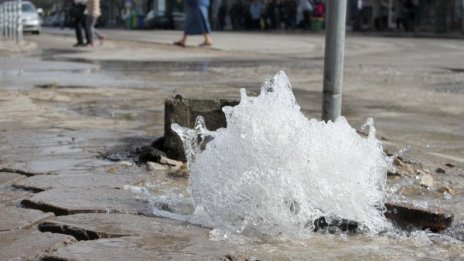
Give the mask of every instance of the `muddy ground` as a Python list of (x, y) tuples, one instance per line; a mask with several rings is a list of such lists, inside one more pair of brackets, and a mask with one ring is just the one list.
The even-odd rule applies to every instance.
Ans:
[[(37, 45), (22, 52), (13, 52), (0, 48), (0, 210), (1, 214), (0, 233), (1, 259), (6, 260), (21, 256), (28, 259), (55, 258), (62, 260), (108, 260), (123, 256), (139, 260), (167, 259), (182, 260), (239, 260), (243, 257), (271, 260), (334, 259), (342, 257), (377, 259), (464, 258), (462, 241), (408, 238), (399, 240), (391, 237), (358, 237), (350, 239), (319, 235), (304, 243), (293, 244), (289, 241), (238, 239), (232, 242), (208, 240), (208, 229), (186, 224), (184, 219), (192, 206), (177, 205), (167, 206), (152, 195), (185, 194), (187, 178), (171, 176), (168, 171), (148, 169), (128, 161), (114, 163), (101, 157), (109, 152), (122, 152), (146, 145), (163, 135), (164, 99), (179, 94), (195, 97), (239, 96), (239, 88), (246, 88), (249, 93), (257, 93), (263, 80), (280, 70), (284, 70), (292, 82), (296, 98), (306, 116), (320, 118), (324, 39), (322, 35), (217, 34), (215, 48), (178, 48), (165, 43), (178, 34), (160, 32), (149, 37), (143, 32), (107, 31), (111, 40), (96, 48), (76, 49), (71, 47), (74, 41), (68, 32), (52, 32), (37, 37), (29, 36), (25, 39)], [(394, 153), (403, 148), (410, 147), (403, 157), (412, 167), (390, 178), (391, 189), (405, 198), (416, 200), (417, 204), (443, 207), (455, 213), (455, 225), (464, 223), (464, 46), (460, 40), (390, 38), (352, 36), (348, 38), (344, 79), (343, 114), (358, 131), (367, 117), (374, 117), (378, 136), (388, 151)], [(134, 194), (139, 185), (147, 187), (150, 192)], [(425, 175), (432, 176), (432, 183), (422, 184)], [(341, 250), (329, 251), (334, 244)], [(154, 218), (161, 215), (173, 218)]]

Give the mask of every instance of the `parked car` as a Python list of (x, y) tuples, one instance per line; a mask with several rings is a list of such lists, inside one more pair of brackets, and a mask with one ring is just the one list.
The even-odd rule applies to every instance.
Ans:
[(61, 18), (60, 13), (56, 12), (49, 14), (48, 16), (44, 17), (42, 25), (45, 26), (59, 26), (60, 24)]
[(185, 18), (185, 14), (180, 12), (174, 12), (170, 15), (164, 11), (155, 11), (151, 10), (146, 16), (144, 20), (144, 27), (147, 29), (182, 29), (184, 24)]
[(40, 34), (41, 30), (41, 19), (39, 15), (39, 12), (41, 12), (41, 9), (36, 9), (36, 8), (31, 2), (27, 1), (22, 1), (22, 11), (21, 18), (24, 32), (31, 32), (35, 34)]

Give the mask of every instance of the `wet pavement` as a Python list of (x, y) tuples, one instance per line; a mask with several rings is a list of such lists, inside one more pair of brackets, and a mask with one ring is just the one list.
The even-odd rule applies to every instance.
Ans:
[[(464, 244), (455, 237), (427, 232), (390, 232), (383, 235), (314, 235), (304, 240), (258, 237), (252, 235), (229, 238), (210, 236), (210, 230), (184, 222), (193, 209), (187, 190), (187, 177), (173, 175), (167, 170), (155, 170), (128, 162), (111, 162), (101, 157), (106, 153), (131, 150), (149, 144), (164, 133), (164, 99), (179, 94), (195, 97), (239, 97), (239, 88), (246, 88), (249, 93), (258, 93), (262, 80), (283, 69), (290, 78), (298, 102), (306, 116), (320, 118), (321, 105), (323, 37), (319, 35), (217, 34), (215, 49), (191, 48), (182, 49), (165, 44), (176, 39), (176, 31), (141, 37), (141, 32), (108, 31), (114, 40), (94, 49), (72, 49), (73, 39), (65, 33), (26, 38), (38, 46), (26, 52), (0, 52), (0, 209), (3, 218), (0, 222), (0, 259), (8, 260), (22, 256), (27, 259), (89, 260), (114, 260), (120, 258), (139, 260), (277, 260), (389, 259), (414, 260), (422, 259), (457, 260), (464, 259)], [(441, 206), (455, 213), (455, 225), (464, 223), (464, 73), (462, 41), (455, 40), (361, 37), (348, 38), (345, 75), (343, 113), (352, 125), (358, 130), (367, 117), (374, 117), (378, 135), (390, 153), (408, 146), (412, 148), (403, 156), (409, 167), (403, 165), (404, 171), (389, 178), (389, 188), (402, 200), (414, 200), (415, 204), (423, 206)], [(431, 175), (431, 183), (421, 184), (426, 175)], [(19, 253), (16, 249), (26, 245), (27, 249)]]

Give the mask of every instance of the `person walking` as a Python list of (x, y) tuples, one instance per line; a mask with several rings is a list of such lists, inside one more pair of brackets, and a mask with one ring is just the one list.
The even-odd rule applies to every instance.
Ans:
[(254, 0), (251, 4), (249, 8), (249, 12), (251, 17), (252, 26), (252, 30), (253, 29), (257, 30), (262, 29), (260, 24), (262, 15), (263, 8), (259, 0)]
[(94, 43), (93, 38), (94, 34), (99, 39), (100, 43), (100, 45), (103, 45), (103, 41), (106, 37), (106, 36), (98, 31), (95, 27), (96, 23), (98, 19), (101, 15), (100, 0), (87, 0), (87, 5), (86, 3), (87, 11), (87, 19), (86, 24), (88, 32), (89, 30), (89, 35), (88, 46), (92, 47)]
[(187, 10), (185, 23), (184, 28), (184, 33), (182, 37), (179, 41), (174, 42), (174, 45), (185, 47), (188, 35), (203, 35), (204, 39), (203, 43), (199, 45), (200, 47), (212, 45), (212, 41), (209, 35), (211, 31), (210, 26), (208, 19), (208, 14), (209, 0), (187, 0)]
[(296, 25), (306, 30), (310, 27), (310, 15), (313, 9), (312, 5), (311, 4), (308, 0), (298, 0), (297, 10), (296, 21)]
[(83, 43), (85, 42), (84, 41), (82, 33), (82, 29), (84, 28), (85, 34), (86, 39), (88, 44), (90, 38), (90, 34), (86, 28), (86, 17), (85, 13), (86, 7), (86, 0), (74, 0), (73, 5), (71, 11), (71, 15), (73, 19), (73, 23), (74, 25), (77, 42), (74, 46), (75, 47), (83, 47), (87, 45)]

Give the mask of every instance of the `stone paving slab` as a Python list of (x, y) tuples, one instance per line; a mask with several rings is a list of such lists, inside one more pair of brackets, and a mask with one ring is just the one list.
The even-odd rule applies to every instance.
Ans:
[(169, 236), (156, 236), (148, 235), (146, 236), (103, 239), (92, 241), (80, 241), (77, 243), (58, 250), (46, 256), (50, 260), (71, 260), (75, 261), (86, 260), (111, 261), (116, 260), (149, 261), (160, 260), (202, 260), (233, 260), (231, 259), (224, 259), (230, 252), (232, 246), (227, 246), (224, 242), (210, 241), (204, 238), (197, 238), (173, 235)]
[(24, 191), (0, 191), (0, 205), (4, 205), (8, 206), (9, 205), (13, 205), (20, 202), (22, 200), (29, 197), (33, 196), (33, 193), (28, 192)]
[(33, 176), (44, 175), (53, 174), (51, 173), (37, 172), (26, 170), (19, 169), (13, 168), (0, 168), (0, 172), (9, 173), (13, 173), (18, 174), (29, 177)]
[(4, 232), (0, 232), (0, 260), (37, 260), (45, 254), (54, 251), (59, 248), (77, 242), (73, 237), (67, 235), (48, 233), (42, 233), (36, 230), (16, 230), (18, 231)]
[(7, 186), (14, 182), (19, 180), (25, 178), (24, 176), (20, 174), (4, 172), (0, 172), (0, 187), (3, 186)]
[(27, 209), (11, 206), (8, 207), (0, 208), (0, 232), (31, 228), (33, 226), (49, 218), (54, 217), (54, 213), (45, 213), (41, 211), (32, 209)]
[(416, 207), (410, 204), (390, 202), (386, 202), (385, 206), (387, 210), (385, 213), (385, 217), (391, 220), (396, 225), (405, 229), (412, 227), (423, 229), (428, 229), (434, 231), (441, 231), (446, 229), (450, 227), (454, 219), (454, 214), (450, 212), (446, 211), (442, 209), (429, 207), (430, 208), (422, 208)]
[(52, 212), (56, 215), (67, 215), (81, 213), (129, 213), (134, 214), (143, 213), (148, 210), (148, 203), (138, 195), (126, 190), (120, 189), (98, 188), (55, 188), (37, 194), (30, 198), (23, 200), (22, 204), (27, 207), (41, 210), (45, 212)]
[(199, 237), (206, 237), (211, 229), (203, 228), (181, 222), (168, 219), (127, 214), (88, 213), (65, 216), (61, 216), (45, 221), (38, 226), (41, 231), (55, 232), (72, 235), (79, 240), (90, 240), (104, 238), (108, 238), (149, 234), (160, 236), (179, 235), (185, 235)]
[(122, 188), (128, 184), (133, 185), (142, 183), (148, 177), (141, 175), (131, 175), (109, 174), (80, 174), (78, 175), (47, 175), (37, 176), (26, 179), (19, 180), (13, 184), (14, 187), (34, 191), (43, 191), (55, 188), (69, 187), (70, 188), (90, 188), (94, 187), (117, 188)]

